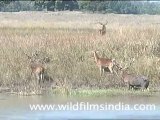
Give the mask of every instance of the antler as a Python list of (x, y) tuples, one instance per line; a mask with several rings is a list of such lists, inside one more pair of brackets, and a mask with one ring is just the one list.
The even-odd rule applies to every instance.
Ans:
[(107, 19), (106, 22), (104, 25), (107, 25), (108, 23)]
[(97, 22), (98, 24), (103, 25), (107, 25), (108, 23), (107, 19), (105, 23), (99, 22)]
[(24, 54), (29, 58), (27, 59), (31, 59), (31, 56), (30, 56), (26, 53), (24, 51), (20, 51), (24, 53), (22, 54)]
[(97, 22), (101, 25), (105, 25), (103, 23), (99, 22)]

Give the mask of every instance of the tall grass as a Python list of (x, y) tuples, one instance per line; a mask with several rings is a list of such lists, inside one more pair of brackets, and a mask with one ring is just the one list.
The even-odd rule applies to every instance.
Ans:
[(30, 75), (29, 61), (23, 52), (28, 53), (26, 54), (31, 55), (37, 50), (41, 58), (42, 57), (48, 57), (52, 60), (46, 64), (46, 70), (47, 74), (53, 78), (53, 81), (58, 81), (59, 85), (64, 88), (81, 88), (85, 89), (92, 88), (112, 88), (110, 87), (118, 88), (124, 86), (119, 73), (119, 78), (118, 76), (107, 73), (106, 72), (104, 76), (100, 77), (99, 70), (96, 65), (91, 51), (96, 50), (100, 51), (99, 55), (105, 57), (111, 58), (115, 58), (117, 62), (123, 66), (128, 65), (133, 58), (136, 60), (132, 63), (131, 63), (129, 67), (129, 72), (137, 74), (142, 74), (148, 76), (150, 80), (150, 87), (159, 87), (160, 83), (159, 81), (160, 77), (160, 34), (160, 27), (153, 25), (147, 26), (149, 25), (141, 26), (138, 25), (134, 26), (117, 26), (116, 27), (107, 29), (107, 34), (104, 36), (100, 36), (96, 29), (88, 28), (79, 29), (65, 28), (59, 28), (25, 27), (20, 28), (4, 27), (0, 28), (0, 68), (0, 86), (7, 86), (11, 88), (30, 90), (35, 89), (35, 78)]

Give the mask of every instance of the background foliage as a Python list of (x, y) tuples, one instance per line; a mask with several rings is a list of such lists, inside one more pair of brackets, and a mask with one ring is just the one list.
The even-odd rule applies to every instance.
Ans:
[(4, 1), (0, 1), (0, 11), (9, 12), (28, 11), (59, 11), (68, 10), (72, 11), (74, 10), (90, 12), (108, 13), (127, 14), (159, 14), (160, 12), (160, 3), (158, 2), (142, 1), (107, 1), (101, 0), (97, 1), (87, 0), (80, 1), (74, 0), (47, 0), (49, 1), (41, 0), (37, 0), (33, 1), (33, 0), (28, 1), (10, 0), (6, 0)]

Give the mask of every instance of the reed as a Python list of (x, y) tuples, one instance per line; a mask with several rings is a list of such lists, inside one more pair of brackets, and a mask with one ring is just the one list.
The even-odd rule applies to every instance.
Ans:
[[(148, 77), (150, 81), (150, 85), (149, 88), (155, 88), (159, 87), (160, 83), (159, 81), (160, 77), (159, 70), (160, 72), (160, 61), (159, 57), (160, 47), (160, 27), (157, 25), (148, 25), (148, 23), (144, 23), (143, 25), (136, 25), (135, 22), (139, 22), (138, 16), (129, 16), (129, 19), (135, 20), (134, 26), (130, 25), (132, 21), (127, 21), (124, 26), (120, 25), (114, 21), (113, 23), (108, 24), (107, 30), (108, 32), (104, 36), (100, 36), (96, 29), (95, 29), (89, 24), (81, 28), (74, 28), (74, 22), (69, 23), (64, 21), (67, 27), (60, 26), (56, 28), (52, 28), (44, 25), (44, 27), (29, 27), (25, 26), (11, 27), (6, 26), (0, 27), (0, 68), (0, 85), (6, 87), (14, 88), (22, 86), (28, 86), (27, 89), (32, 89), (32, 86), (36, 86), (34, 78), (30, 76), (30, 68), (28, 68), (28, 61), (25, 55), (21, 50), (22, 50), (26, 53), (31, 55), (33, 52), (38, 51), (40, 58), (48, 57), (52, 60), (46, 64), (46, 73), (53, 79), (53, 83), (57, 82), (58, 86), (67, 88), (71, 89), (80, 88), (84, 89), (93, 88), (99, 88), (103, 89), (110, 88), (119, 88), (124, 86), (122, 82), (120, 77), (110, 74), (106, 74), (101, 77), (98, 70), (93, 57), (90, 51), (96, 50), (100, 51), (102, 57), (115, 58), (117, 63), (123, 64), (127, 64), (131, 59), (135, 59), (134, 63), (128, 68), (131, 72), (144, 75)], [(116, 15), (116, 19), (122, 19), (122, 15)], [(88, 15), (91, 23), (93, 15)], [(83, 16), (79, 21), (81, 25), (84, 18)], [(110, 22), (114, 16), (107, 19)], [(150, 22), (150, 23), (154, 21), (155, 17)], [(72, 28), (67, 26), (73, 26)], [(101, 83), (98, 82), (100, 79)], [(109, 26), (114, 26), (112, 28)], [(61, 17), (63, 18), (63, 14)]]

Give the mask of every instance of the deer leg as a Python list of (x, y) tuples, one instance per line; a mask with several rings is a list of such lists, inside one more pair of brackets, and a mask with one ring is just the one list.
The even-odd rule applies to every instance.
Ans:
[(31, 72), (31, 77), (33, 74), (33, 72)]
[(34, 73), (33, 72), (32, 70), (31, 73), (31, 79), (35, 78), (36, 77)]
[(118, 78), (119, 76), (117, 72), (117, 71), (114, 70), (114, 74), (115, 73)]
[(44, 74), (40, 73), (40, 78), (41, 82), (43, 79), (43, 75)]
[(128, 83), (128, 89), (129, 91), (131, 87)]
[(44, 78), (45, 80), (44, 76), (44, 73), (41, 73), (41, 80), (44, 84)]
[(113, 72), (113, 68), (112, 70), (113, 66), (109, 66), (108, 69), (109, 69), (112, 74)]
[(145, 85), (144, 83), (141, 87), (142, 91), (145, 91)]
[(102, 68), (102, 72), (104, 75), (105, 70), (106, 69)]
[(102, 31), (102, 35), (104, 35), (104, 31)]
[(40, 84), (40, 74), (36, 74), (37, 85), (38, 84)]
[(99, 30), (99, 33), (102, 34), (102, 30)]
[(134, 86), (131, 86), (131, 89), (132, 91), (135, 90)]
[(102, 69), (103, 68), (99, 67), (100, 72), (100, 76), (102, 76)]
[(99, 67), (100, 71), (100, 76), (102, 76), (103, 70), (102, 66)]

